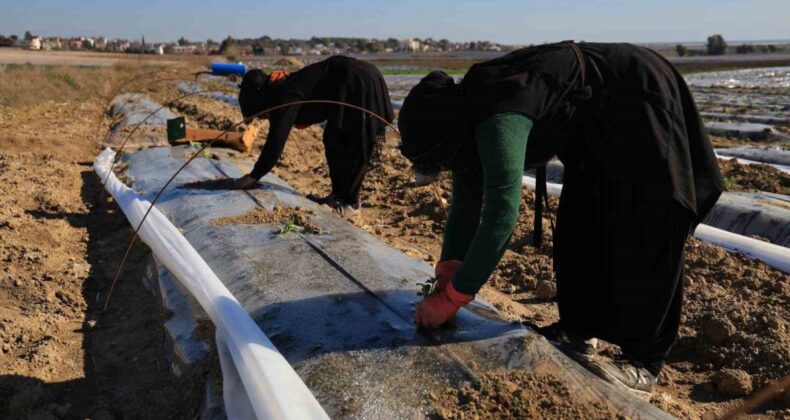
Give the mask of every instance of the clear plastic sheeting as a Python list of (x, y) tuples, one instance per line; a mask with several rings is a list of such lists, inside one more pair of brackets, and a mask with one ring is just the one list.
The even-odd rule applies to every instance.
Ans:
[[(113, 131), (141, 124), (145, 126), (162, 126), (166, 125), (167, 120), (178, 117), (170, 109), (166, 108), (158, 109), (162, 106), (154, 102), (144, 95), (137, 93), (128, 93), (116, 96), (111, 107), (112, 116), (121, 117), (121, 121), (113, 127)], [(156, 111), (152, 116), (148, 115)]]
[(790, 151), (779, 147), (761, 147), (744, 146), (740, 147), (723, 149), (716, 149), (716, 154), (722, 156), (728, 156), (747, 159), (761, 163), (780, 165), (786, 167), (790, 167)]
[[(258, 327), (237, 300), (180, 232), (157, 208), (153, 208), (139, 232), (140, 239), (149, 246), (157, 258), (189, 291), (197, 300), (216, 326), (219, 351), (222, 366), (226, 409), (229, 418), (290, 419), (319, 419), (328, 417), (313, 395), (285, 359)], [(109, 170), (116, 153), (110, 149), (105, 149), (94, 162), (94, 169), (101, 179), (107, 179), (105, 187), (114, 198), (132, 225), (137, 227), (151, 204), (118, 180)]]
[(751, 140), (766, 140), (773, 139), (782, 141), (786, 140), (785, 136), (775, 130), (772, 126), (758, 123), (742, 122), (729, 122), (712, 121), (704, 123), (708, 133), (717, 136), (737, 138)]
[(229, 94), (216, 91), (212, 91), (198, 83), (194, 82), (180, 82), (178, 86), (179, 91), (185, 94), (193, 94), (206, 96), (233, 106), (239, 106), (237, 97)]
[[(380, 419), (429, 417), (435, 408), (429, 394), (463, 386), (485, 372), (507, 369), (533, 369), (556, 366), (556, 374), (576, 397), (602, 403), (631, 418), (669, 418), (666, 413), (611, 386), (563, 355), (547, 341), (521, 324), (503, 321), (493, 307), (478, 298), (456, 314), (456, 327), (430, 331), (417, 329), (413, 322), (414, 306), (420, 301), (415, 284), (433, 276), (433, 268), (426, 262), (409, 257), (312, 202), (270, 173), (259, 181), (257, 188), (243, 191), (228, 189), (228, 179), (240, 176), (254, 163), (251, 159), (218, 149), (214, 158), (195, 158), (162, 194), (156, 208), (174, 224), (290, 364), (332, 418)], [(189, 147), (151, 148), (122, 156), (122, 175), (131, 188), (149, 198), (155, 195), (191, 154)], [(275, 207), (282, 212), (298, 212), (319, 230), (310, 233), (282, 232), (283, 215), (270, 220), (250, 219), (249, 214), (273, 216)], [(222, 367), (226, 380), (235, 372)], [(225, 387), (229, 398), (237, 392)]]
[(772, 68), (765, 68), (710, 72), (704, 72), (691, 74), (686, 76), (687, 83), (691, 86), (696, 87), (751, 88), (786, 88), (790, 87), (790, 67), (774, 67)]
[[(694, 236), (703, 241), (718, 245), (730, 251), (739, 252), (751, 258), (760, 260), (764, 262), (768, 265), (786, 273), (790, 273), (790, 249), (726, 231), (706, 225), (700, 224), (695, 231)], [(557, 197), (561, 194), (562, 188), (561, 184), (548, 182), (547, 189), (549, 195)], [(535, 178), (525, 175), (522, 179), (522, 185), (531, 189), (535, 189)]]

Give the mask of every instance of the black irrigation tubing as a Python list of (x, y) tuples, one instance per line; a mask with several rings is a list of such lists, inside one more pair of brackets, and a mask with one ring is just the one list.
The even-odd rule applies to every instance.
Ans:
[[(203, 151), (209, 147), (223, 136), (240, 125), (255, 118), (279, 109), (295, 105), (312, 104), (329, 104), (343, 106), (366, 113), (380, 120), (396, 132), (400, 137), (400, 133), (395, 125), (373, 112), (358, 106), (338, 101), (326, 100), (305, 100), (301, 101), (296, 101), (278, 105), (261, 111), (235, 124), (201, 146), (168, 180), (156, 195), (136, 228), (127, 248), (112, 282), (102, 310), (103, 312), (107, 310), (115, 286), (122, 272), (133, 245), (138, 237), (141, 228), (154, 206), (166, 189), (183, 169), (196, 158), (201, 155)], [(108, 175), (112, 173), (111, 170)]]

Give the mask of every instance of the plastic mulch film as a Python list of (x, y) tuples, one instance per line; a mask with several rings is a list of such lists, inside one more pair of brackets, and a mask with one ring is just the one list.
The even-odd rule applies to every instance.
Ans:
[[(190, 292), (197, 300), (216, 326), (219, 351), (222, 367), (226, 410), (229, 418), (250, 418), (269, 419), (290, 418), (297, 419), (328, 418), (324, 410), (290, 365), (260, 329), (232, 294), (175, 226), (158, 210), (158, 209), (153, 208), (139, 232), (140, 237), (151, 249), (158, 259)], [(112, 173), (104, 186), (114, 198), (133, 226), (138, 226), (150, 203), (118, 180)], [(106, 179), (115, 154), (111, 149), (106, 149), (95, 160), (94, 169), (101, 179)]]

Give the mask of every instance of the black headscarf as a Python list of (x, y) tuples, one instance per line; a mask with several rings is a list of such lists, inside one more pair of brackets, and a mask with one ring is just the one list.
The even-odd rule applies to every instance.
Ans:
[(460, 169), (470, 163), (469, 154), (475, 150), (471, 140), (471, 128), (467, 114), (465, 100), (462, 88), (454, 82), (453, 78), (441, 71), (433, 71), (421, 80), (409, 93), (405, 99), (399, 116), (398, 123), (402, 141), (400, 147), (401, 153), (410, 160), (417, 171), (425, 173), (437, 173), (444, 169)]
[(245, 119), (255, 115), (266, 108), (266, 95), (264, 91), (267, 87), (268, 83), (268, 75), (260, 69), (254, 69), (247, 72), (244, 76), (240, 85), (240, 91), (238, 100), (242, 114)]

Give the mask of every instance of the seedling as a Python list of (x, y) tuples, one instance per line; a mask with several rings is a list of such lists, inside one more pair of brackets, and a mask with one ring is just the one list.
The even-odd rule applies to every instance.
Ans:
[(296, 232), (305, 231), (303, 230), (305, 229), (300, 226), (296, 225), (292, 219), (288, 219), (290, 220), (285, 221), (281, 227), (279, 233), (281, 234), (285, 234), (291, 232)]
[(421, 288), (417, 293), (417, 295), (426, 298), (431, 296), (437, 293), (436, 284), (435, 284), (437, 280), (434, 276), (421, 283), (419, 282), (415, 284)]
[[(206, 147), (201, 153), (201, 157), (205, 159), (211, 159), (212, 155), (212, 153), (210, 147)], [(199, 142), (191, 141), (189, 141), (190, 147), (200, 150), (201, 146)]]
[(725, 176), (724, 178), (723, 176), (723, 182), (726, 190), (730, 190), (734, 187), (736, 183), (734, 178)]

